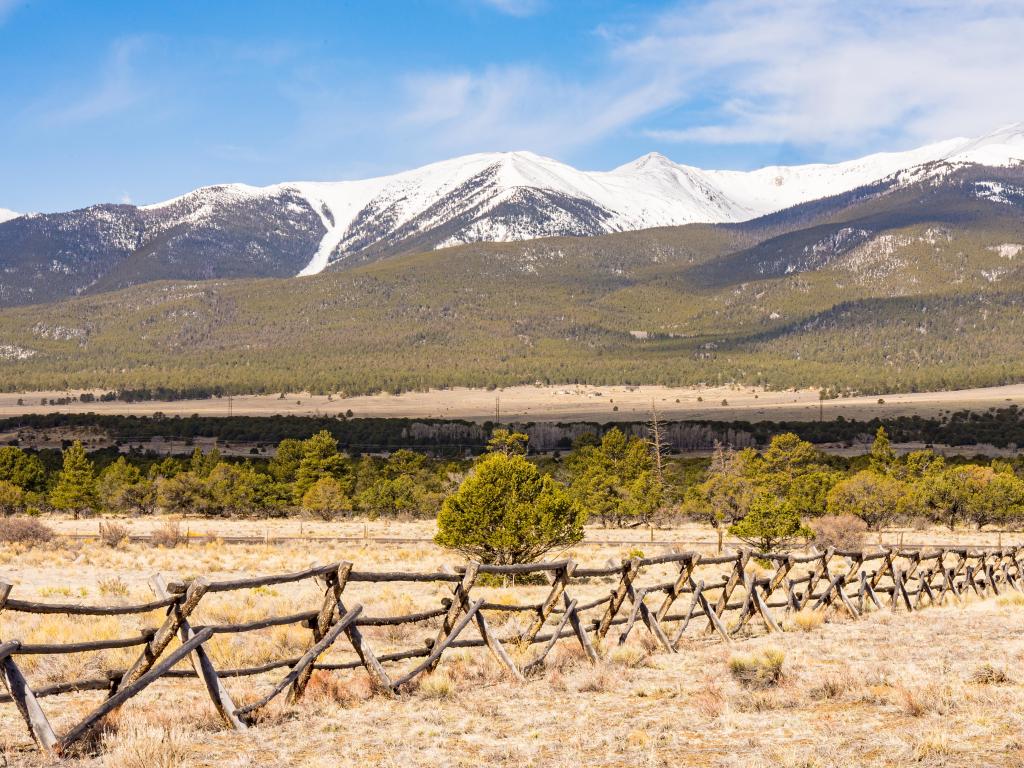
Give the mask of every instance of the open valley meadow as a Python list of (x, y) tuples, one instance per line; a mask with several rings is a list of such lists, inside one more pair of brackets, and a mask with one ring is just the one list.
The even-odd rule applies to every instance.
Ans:
[[(109, 717), (94, 743), (69, 752), (69, 765), (144, 767), (154, 766), (421, 765), (457, 766), (594, 765), (805, 766), (1020, 765), (1024, 759), (1020, 698), (1024, 691), (1024, 595), (1005, 581), (994, 592), (943, 596), (938, 605), (892, 606), (880, 588), (882, 606), (852, 618), (837, 601), (812, 609), (772, 608), (783, 633), (752, 619), (727, 642), (695, 622), (668, 654), (641, 621), (620, 645), (621, 619), (599, 646), (601, 659), (592, 664), (571, 639), (560, 641), (526, 679), (518, 678), (484, 647), (452, 648), (436, 668), (392, 697), (362, 669), (314, 672), (300, 701), (279, 697), (262, 709), (245, 734), (226, 728), (198, 678), (158, 680)], [(431, 543), (434, 523), (353, 519), (339, 522), (182, 520), (173, 547), (141, 540), (104, 544), (97, 520), (47, 519), (59, 536), (45, 545), (6, 544), (0, 548), (0, 580), (14, 585), (9, 600), (124, 606), (153, 600), (149, 577), (160, 572), (168, 583), (201, 575), (213, 582), (300, 571), (318, 565), (350, 560), (358, 572), (452, 573), (464, 561)], [(657, 530), (588, 527), (583, 542), (550, 556), (593, 568), (694, 550), (712, 562), (720, 553), (710, 528), (689, 524)], [(192, 625), (238, 624), (320, 608), (323, 582), (309, 579), (205, 596), (190, 618)], [(162, 610), (120, 617), (17, 613), (0, 613), (0, 637), (35, 645), (121, 638), (162, 623)], [(245, 668), (301, 655), (310, 646), (310, 630), (294, 623), (215, 637), (205, 645), (216, 669)], [(452, 584), (353, 582), (343, 591), (347, 605), (361, 604), (367, 617), (428, 612), (452, 594)], [(18, 663), (37, 691), (67, 679), (93, 678), (132, 663), (136, 647), (77, 654), (18, 656)], [(498, 607), (489, 614), (494, 633), (507, 637), (524, 631), (524, 614), (513, 607), (543, 602), (549, 583), (505, 581), (478, 585), (472, 592)], [(1015, 546), (1021, 535), (920, 528), (886, 530), (866, 547), (910, 548)], [(10, 765), (45, 765), (13, 703), (0, 704), (0, 754)], [(419, 645), (437, 634), (439, 618), (406, 625), (364, 626), (364, 638), (378, 656)], [(96, 690), (39, 699), (56, 733), (68, 729), (105, 698)], [(254, 676), (221, 678), (238, 706), (261, 698), (287, 670), (287, 666)], [(567, 588), (581, 604), (615, 591), (618, 578), (585, 578)], [(168, 520), (121, 520), (140, 540), (169, 526)], [(340, 642), (320, 659), (327, 664), (354, 660), (353, 648)], [(674, 565), (654, 563), (643, 584), (673, 578)], [(744, 569), (756, 579), (773, 574), (773, 564), (749, 560)], [(778, 666), (765, 680), (743, 671), (765, 659)], [(520, 669), (538, 650), (507, 646)], [(702, 574), (701, 584), (713, 574), (729, 575), (728, 564)], [(387, 663), (392, 677), (412, 662)], [(260, 543), (230, 543), (233, 537), (262, 538)], [(850, 566), (836, 555), (832, 570)], [(727, 556), (738, 542), (725, 538)]]
[(864, 420), (910, 416), (934, 418), (959, 410), (981, 411), (1024, 403), (1024, 384), (960, 390), (843, 397), (820, 401), (818, 389), (774, 390), (735, 386), (695, 387), (634, 386), (518, 386), (495, 389), (462, 388), (346, 397), (298, 393), (221, 397), (167, 401), (51, 402), (82, 395), (82, 390), (0, 393), (0, 418), (31, 413), (86, 413), (145, 416), (161, 413), (166, 415), (235, 416), (331, 416), (352, 412), (356, 417), (461, 419), (481, 422), (495, 419), (496, 410), (505, 421), (642, 421), (648, 418), (653, 402), (660, 416), (667, 420), (815, 421), (820, 417)]

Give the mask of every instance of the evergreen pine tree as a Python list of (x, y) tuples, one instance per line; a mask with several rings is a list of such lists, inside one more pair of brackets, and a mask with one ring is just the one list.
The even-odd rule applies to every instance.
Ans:
[(55, 486), (50, 495), (50, 503), (57, 509), (72, 511), (77, 519), (83, 513), (95, 512), (99, 507), (97, 488), (92, 462), (87, 457), (81, 442), (76, 441), (64, 452), (62, 470), (59, 475)]
[(885, 427), (879, 426), (870, 453), (870, 470), (880, 474), (889, 474), (896, 459), (895, 453), (891, 446)]

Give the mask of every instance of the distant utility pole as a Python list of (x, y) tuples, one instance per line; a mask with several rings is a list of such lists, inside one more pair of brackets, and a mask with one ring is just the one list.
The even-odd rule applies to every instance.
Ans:
[(823, 403), (825, 398), (825, 394), (824, 390), (819, 390), (819, 423), (823, 422)]
[(233, 414), (233, 398), (230, 394), (228, 397), (228, 413), (229, 419)]
[(500, 396), (496, 396), (495, 401), (495, 424), (500, 426)]

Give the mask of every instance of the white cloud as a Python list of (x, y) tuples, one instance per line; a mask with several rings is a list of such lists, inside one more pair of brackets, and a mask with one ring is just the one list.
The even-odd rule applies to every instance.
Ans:
[(605, 42), (605, 70), (589, 79), (569, 80), (529, 66), (511, 66), (468, 72), (422, 74), (408, 78), (408, 120), (443, 129), (443, 144), (450, 146), (516, 146), (556, 152), (586, 145), (623, 130), (637, 130), (657, 140), (717, 144), (742, 143), (788, 143), (851, 152), (910, 145), (960, 135), (978, 135), (1006, 123), (1024, 119), (1024, 57), (1019, 53), (1024, 34), (1024, 3), (1012, 0), (710, 0), (682, 5), (625, 30), (602, 25), (598, 37)]
[(374, 173), (468, 152), (525, 149), (570, 160), (583, 149), (624, 137), (707, 145), (791, 144), (828, 161), (886, 149), (902, 149), (939, 139), (982, 134), (1001, 125), (1024, 119), (1024, 61), (1018, 41), (1024, 40), (1024, 4), (1018, 0), (744, 0), (704, 0), (598, 27), (579, 69), (555, 71), (530, 61), (477, 67), (407, 72), (393, 80), (339, 83), (328, 74), (313, 77), (293, 94), (302, 142), (330, 154), (342, 144), (345, 155), (365, 158), (352, 167), (352, 176)]
[(716, 0), (693, 10), (679, 10), (662, 15), (647, 33), (620, 46), (617, 55), (635, 66), (670, 69), (677, 72), (711, 118), (693, 126), (683, 118), (678, 126), (659, 126), (646, 131), (656, 139), (710, 143), (775, 142), (861, 147), (882, 136), (892, 141), (914, 142), (982, 133), (999, 125), (1024, 118), (1024, 59), (1019, 52), (1024, 30), (1024, 6), (1018, 2), (922, 0), (846, 2), (835, 0)]
[(404, 81), (405, 109), (401, 122), (422, 134), (425, 129), (441, 150), (456, 151), (495, 149), (528, 149), (545, 153), (559, 153), (597, 140), (672, 102), (678, 93), (672, 83), (658, 78), (608, 77), (599, 86), (558, 78), (539, 68), (528, 66), (490, 67), (480, 72), (458, 72), (422, 73), (410, 76)]

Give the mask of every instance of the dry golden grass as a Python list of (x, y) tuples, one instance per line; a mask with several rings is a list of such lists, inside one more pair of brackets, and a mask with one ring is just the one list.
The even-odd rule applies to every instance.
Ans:
[[(364, 671), (314, 674), (301, 703), (273, 702), (249, 736), (223, 729), (198, 680), (160, 681), (128, 703), (100, 743), (101, 751), (70, 762), (76, 768), (107, 766), (419, 766), (540, 765), (645, 766), (897, 766), (1024, 765), (1023, 677), (1012, 673), (1024, 662), (1023, 603), (1014, 593), (994, 600), (974, 600), (908, 613), (873, 612), (858, 621), (835, 621), (819, 611), (803, 631), (742, 638), (728, 646), (698, 631), (688, 633), (677, 654), (661, 653), (640, 620), (621, 647), (615, 627), (605, 641), (606, 661), (592, 667), (574, 641), (562, 641), (526, 683), (516, 681), (483, 649), (458, 649), (445, 656), (439, 668), (398, 699), (377, 692)], [(159, 570), (170, 580), (202, 573), (214, 578), (302, 569), (312, 563), (350, 559), (363, 568), (433, 570), (459, 560), (428, 545), (225, 545), (214, 542), (168, 549), (130, 542), (112, 550), (98, 542), (44, 548), (0, 547), (0, 579), (16, 582), (16, 595), (54, 600), (108, 603), (149, 601), (148, 575)], [(128, 636), (162, 621), (161, 611), (127, 618), (0, 614), (0, 638), (17, 637), (26, 642), (58, 642)], [(323, 588), (310, 581), (235, 594), (211, 593), (201, 603), (194, 623), (237, 622), (319, 608)], [(237, 637), (216, 636), (210, 651), (219, 667), (239, 666), (301, 653), (309, 642), (310, 632), (294, 624)], [(101, 673), (131, 663), (137, 648), (63, 657), (23, 656), (18, 659), (33, 685)], [(431, 584), (376, 586), (351, 582), (345, 599), (364, 603), (367, 616), (404, 613), (436, 607), (447, 589)], [(42, 766), (12, 705), (0, 705), (0, 764)], [(405, 628), (367, 627), (368, 641), (377, 652), (418, 645), (437, 631), (436, 621)], [(42, 700), (57, 730), (66, 729), (104, 698), (100, 691)], [(237, 704), (258, 700), (284, 672), (225, 681)], [(482, 589), (489, 601), (524, 604), (542, 599), (547, 586)], [(621, 546), (570, 551), (580, 562), (595, 563), (621, 556)], [(511, 634), (529, 615), (511, 611), (493, 614), (496, 629)], [(576, 599), (608, 593), (615, 580), (598, 580), (570, 589)], [(353, 658), (343, 640), (331, 658)], [(534, 649), (513, 649), (522, 663)]]
[(825, 622), (825, 613), (821, 610), (816, 610), (808, 607), (792, 614), (787, 624), (798, 630), (807, 632), (812, 631), (820, 627)]

